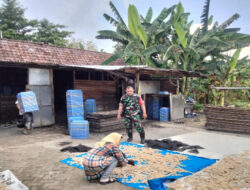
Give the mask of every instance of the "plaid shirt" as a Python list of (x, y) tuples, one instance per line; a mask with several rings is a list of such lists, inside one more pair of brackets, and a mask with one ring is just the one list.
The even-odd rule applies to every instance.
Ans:
[(87, 180), (89, 180), (101, 178), (102, 174), (103, 174), (105, 169), (112, 163), (112, 159), (113, 159), (111, 155), (112, 155), (118, 159), (119, 164), (123, 165), (122, 166), (127, 164), (128, 160), (124, 157), (122, 151), (119, 149), (120, 148), (112, 143), (106, 143), (104, 146), (90, 150), (83, 160), (83, 164)]

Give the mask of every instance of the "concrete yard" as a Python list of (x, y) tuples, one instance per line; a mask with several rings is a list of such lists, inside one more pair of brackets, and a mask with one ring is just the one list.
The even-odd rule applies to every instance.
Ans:
[(222, 159), (224, 156), (234, 154), (241, 153), (247, 150), (250, 150), (250, 142), (249, 135), (242, 135), (236, 134), (222, 133), (207, 131), (200, 131), (198, 132), (190, 133), (171, 137), (172, 140), (175, 140), (180, 141), (187, 144), (194, 145), (198, 145), (204, 148), (205, 149), (200, 149), (198, 154), (193, 154), (188, 152), (184, 152), (182, 153), (186, 153), (203, 157), (215, 159)]
[[(57, 126), (42, 128), (36, 128), (31, 135), (27, 136), (21, 134), (21, 130), (12, 125), (6, 126), (1, 124), (0, 129), (0, 171), (11, 170), (16, 176), (20, 180), (31, 190), (78, 190), (82, 189), (91, 190), (103, 189), (112, 190), (127, 190), (131, 188), (119, 183), (115, 183), (103, 186), (98, 183), (90, 183), (85, 180), (85, 176), (82, 170), (60, 163), (60, 160), (77, 155), (82, 153), (76, 153), (60, 152), (60, 149), (69, 145), (61, 146), (60, 142), (72, 142), (69, 146), (81, 144), (89, 146), (94, 146), (94, 144), (108, 133), (91, 133), (89, 139), (83, 140), (72, 140), (69, 135), (65, 135), (65, 130), (63, 127)], [(241, 150), (241, 144), (239, 139), (242, 139), (243, 144), (242, 150), (246, 149), (247, 144), (246, 139), (249, 140), (249, 135), (234, 134), (228, 133), (206, 131), (204, 128), (204, 117), (188, 120), (183, 124), (178, 124), (171, 122), (167, 123), (155, 122), (145, 122), (146, 139), (158, 139), (175, 136), (175, 139), (182, 140), (177, 136), (182, 137), (184, 143), (197, 144), (195, 145), (206, 146), (204, 136), (208, 132), (211, 138), (211, 134), (222, 135), (227, 139), (234, 137), (236, 144), (232, 144), (232, 146), (237, 146), (237, 150)], [(199, 141), (189, 141), (188, 139), (193, 138), (193, 134), (202, 135), (202, 143), (198, 145)], [(133, 143), (139, 143), (139, 137), (135, 130)], [(125, 130), (119, 130), (119, 132), (125, 135)], [(235, 148), (232, 148), (232, 153), (236, 153), (240, 151), (235, 152)], [(222, 141), (219, 143), (228, 143), (228, 140)], [(209, 146), (207, 151), (211, 152), (211, 146)], [(226, 154), (230, 154), (230, 150), (226, 150)], [(185, 138), (185, 134), (189, 136), (191, 138)], [(219, 155), (218, 150), (213, 153)], [(215, 143), (213, 147), (217, 147)]]

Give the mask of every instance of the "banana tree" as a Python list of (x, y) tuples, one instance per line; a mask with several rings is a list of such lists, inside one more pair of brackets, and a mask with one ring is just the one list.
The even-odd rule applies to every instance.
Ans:
[[(231, 87), (236, 80), (236, 79), (239, 75), (241, 67), (237, 67), (237, 63), (243, 61), (241, 60), (238, 61), (241, 50), (242, 49), (237, 49), (231, 58), (227, 57), (229, 56), (224, 56), (224, 60), (219, 59), (219, 60), (215, 58), (208, 62), (202, 64), (204, 70), (209, 76), (212, 82), (213, 87), (214, 86), (224, 86)], [(219, 104), (224, 107), (225, 97), (223, 92), (218, 92), (214, 89), (212, 89), (212, 93), (214, 97), (214, 100), (215, 104)]]
[[(128, 26), (126, 32), (124, 30), (125, 26), (122, 23), (123, 33), (119, 26), (119, 20), (113, 21), (116, 19), (112, 18), (112, 23), (117, 26), (117, 31), (99, 31), (98, 39), (110, 39), (117, 42), (121, 45), (121, 50), (117, 52), (112, 56), (103, 62), (103, 64), (108, 64), (113, 61), (119, 58), (123, 58), (127, 64), (144, 64), (153, 67), (159, 67), (163, 66), (156, 61), (155, 62), (155, 57), (159, 56), (158, 52), (165, 52), (170, 41), (167, 37), (167, 32), (171, 32), (171, 23), (169, 22), (167, 23), (163, 21), (174, 11), (175, 5), (168, 9), (164, 8), (158, 16), (151, 22), (153, 11), (152, 13), (152, 8), (149, 8), (145, 18), (142, 15), (140, 20), (138, 12), (134, 5), (130, 5), (128, 12)], [(109, 20), (111, 20), (109, 15)]]
[(136, 60), (137, 64), (140, 65), (144, 64), (149, 65), (148, 61), (147, 60), (147, 56), (142, 56), (142, 52), (147, 48), (147, 44), (148, 38), (146, 33), (142, 25), (141, 24), (138, 12), (135, 6), (133, 5), (129, 5), (128, 14), (128, 29), (127, 33), (131, 37), (129, 37), (127, 42), (125, 43), (124, 44), (125, 48), (121, 51), (116, 53), (102, 63), (104, 65), (108, 64), (113, 61), (120, 58), (124, 58), (127, 63), (131, 62), (131, 60)]

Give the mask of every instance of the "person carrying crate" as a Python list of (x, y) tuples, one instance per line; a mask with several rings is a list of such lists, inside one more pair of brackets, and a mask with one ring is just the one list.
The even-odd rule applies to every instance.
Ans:
[[(15, 103), (19, 111), (19, 114), (22, 118), (18, 120), (17, 126), (20, 128), (24, 128), (23, 133), (23, 134), (27, 135), (31, 133), (31, 131), (33, 128), (33, 115), (32, 111), (26, 111), (22, 109), (21, 103), (19, 99), (17, 97), (17, 99)], [(30, 89), (28, 85), (26, 85), (26, 87), (25, 91), (28, 92), (30, 91)]]

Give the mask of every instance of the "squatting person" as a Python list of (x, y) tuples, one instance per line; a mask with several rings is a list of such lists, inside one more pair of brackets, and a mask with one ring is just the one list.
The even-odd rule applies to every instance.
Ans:
[(128, 164), (129, 163), (124, 153), (119, 148), (122, 137), (122, 135), (118, 133), (111, 133), (105, 137), (100, 141), (96, 144), (96, 148), (90, 150), (84, 158), (83, 163), (84, 169), (86, 176), (87, 180), (91, 182), (95, 182), (99, 181), (102, 184), (112, 183), (116, 181), (116, 178), (114, 178), (110, 177), (111, 172), (114, 170), (117, 165), (124, 166)]

